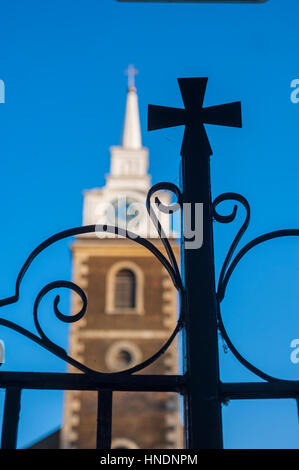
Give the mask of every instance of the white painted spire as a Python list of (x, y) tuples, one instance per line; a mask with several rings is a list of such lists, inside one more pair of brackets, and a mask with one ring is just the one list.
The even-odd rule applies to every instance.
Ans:
[(128, 76), (128, 89), (126, 107), (124, 124), (122, 140), (121, 144), (123, 148), (128, 149), (141, 149), (142, 145), (140, 123), (139, 111), (138, 104), (138, 98), (135, 86), (135, 76), (138, 72), (131, 64), (126, 72)]
[[(115, 211), (116, 207), (120, 208), (120, 215), (124, 212), (124, 197), (129, 205), (139, 202), (144, 210), (137, 212), (136, 225), (132, 231), (143, 237), (158, 238), (159, 234), (150, 220), (145, 209), (147, 193), (151, 185), (151, 178), (148, 172), (149, 160), (149, 152), (147, 148), (142, 146), (137, 94), (134, 79), (137, 72), (131, 65), (127, 71), (128, 77), (128, 89), (123, 136), (121, 145), (110, 147), (110, 171), (106, 176), (106, 186), (84, 192), (84, 201), (83, 225), (102, 224), (114, 225), (111, 221), (111, 216)], [(171, 220), (167, 213), (161, 215), (161, 222), (165, 233), (169, 233)], [(169, 205), (169, 193), (159, 195), (162, 202)], [(114, 234), (106, 233), (103, 237), (115, 238)]]

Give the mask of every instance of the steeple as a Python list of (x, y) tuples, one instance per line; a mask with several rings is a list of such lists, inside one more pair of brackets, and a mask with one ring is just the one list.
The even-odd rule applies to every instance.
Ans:
[(121, 145), (110, 147), (110, 173), (106, 178), (106, 187), (110, 189), (133, 189), (147, 192), (149, 188), (150, 180), (148, 173), (148, 149), (142, 146), (140, 122), (137, 93), (135, 85), (135, 76), (138, 72), (131, 64), (126, 71), (128, 78), (128, 87), (123, 132)]
[[(135, 219), (138, 224), (133, 230), (140, 235), (146, 237), (158, 238), (158, 233), (151, 221), (149, 219), (145, 207), (147, 193), (151, 185), (151, 178), (148, 172), (149, 160), (149, 153), (148, 149), (142, 145), (137, 93), (135, 85), (135, 76), (137, 72), (133, 66), (129, 66), (126, 72), (128, 76), (128, 85), (123, 134), (120, 145), (110, 147), (110, 171), (106, 176), (106, 183), (104, 187), (85, 191), (84, 198), (83, 225), (87, 225), (97, 223), (110, 223), (108, 217), (108, 207), (114, 212), (116, 206), (122, 214), (126, 209), (126, 205), (123, 205), (124, 198), (131, 204), (132, 202), (140, 204), (143, 208)], [(161, 215), (160, 223), (161, 222), (166, 233), (170, 233), (170, 219), (167, 213)], [(160, 195), (160, 200), (166, 204), (170, 203), (168, 192)], [(106, 234), (105, 237), (113, 238), (113, 234)]]
[(122, 147), (126, 149), (140, 149), (142, 146), (141, 136), (140, 121), (138, 105), (138, 99), (137, 92), (135, 86), (135, 75), (139, 72), (133, 67), (135, 66), (130, 65), (126, 72), (128, 76), (128, 87), (126, 107), (124, 124), (122, 140)]
[(122, 147), (126, 149), (139, 149), (142, 147), (141, 136), (140, 124), (137, 93), (135, 88), (130, 88), (127, 94), (127, 98), (125, 116), (123, 132), (122, 141)]

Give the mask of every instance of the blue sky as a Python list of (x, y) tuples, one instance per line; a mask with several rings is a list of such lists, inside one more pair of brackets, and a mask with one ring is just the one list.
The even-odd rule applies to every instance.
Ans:
[[(298, 20), (299, 6), (297, 0), (271, 0), (261, 5), (197, 5), (127, 4), (109, 0), (54, 0), (47, 2), (32, 0), (1, 0), (0, 7), (0, 79), (5, 80), (6, 104), (0, 104), (0, 149), (1, 167), (0, 184), (2, 229), (0, 233), (0, 298), (12, 295), (17, 274), (27, 255), (42, 241), (55, 232), (81, 224), (82, 190), (104, 185), (104, 176), (109, 170), (109, 147), (120, 142), (126, 91), (125, 69), (132, 62), (140, 72), (137, 79), (144, 146), (150, 147), (150, 170), (154, 183), (162, 181), (178, 182), (182, 128), (177, 128), (151, 133), (146, 132), (146, 113), (148, 103), (172, 106), (182, 106), (176, 77), (209, 76), (205, 106), (237, 100), (243, 101), (243, 130), (206, 126), (214, 154), (212, 160), (212, 188), (214, 196), (227, 191), (239, 192), (249, 200), (252, 211), (251, 223), (242, 243), (265, 232), (298, 226), (298, 132), (299, 104), (290, 102), (291, 80), (299, 78), (298, 57)], [(299, 379), (299, 365), (290, 362), (291, 340), (299, 338), (298, 301), (295, 296), (298, 289), (298, 241), (285, 238), (257, 248), (242, 261), (231, 279), (222, 308), (225, 324), (235, 344), (249, 360), (269, 374), (288, 379)], [(223, 410), (225, 446), (229, 448), (299, 448), (299, 428), (295, 403), (289, 400), (229, 402)], [(39, 256), (26, 275), (18, 304), (3, 308), (1, 315), (34, 330), (32, 307), (36, 295), (45, 284), (56, 279), (70, 279), (69, 240)], [(19, 446), (26, 445), (59, 426), (62, 412), (61, 392), (24, 392)], [(13, 333), (1, 328), (0, 337), (6, 342), (6, 362), (2, 370), (64, 370), (64, 364)], [(218, 273), (232, 238), (244, 216), (240, 209), (236, 222), (228, 225), (215, 224), (216, 269)], [(229, 381), (259, 380), (240, 365), (231, 353), (225, 354), (221, 348), (221, 379)], [(67, 329), (54, 321), (51, 306), (49, 302), (43, 306), (43, 314), (50, 336), (62, 345), (66, 344)], [(64, 297), (64, 309), (68, 308), (68, 299)], [(0, 391), (0, 412), (4, 393)]]

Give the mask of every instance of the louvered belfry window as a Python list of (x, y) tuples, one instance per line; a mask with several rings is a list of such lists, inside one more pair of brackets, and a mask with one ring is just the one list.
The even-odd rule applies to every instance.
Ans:
[(121, 269), (117, 274), (115, 280), (115, 308), (125, 309), (128, 308), (135, 308), (135, 300), (136, 282), (134, 273), (128, 269)]

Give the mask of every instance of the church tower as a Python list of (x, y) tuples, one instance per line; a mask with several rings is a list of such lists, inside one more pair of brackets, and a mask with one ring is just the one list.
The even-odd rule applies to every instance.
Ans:
[[(88, 301), (88, 307), (84, 318), (70, 327), (70, 354), (89, 367), (102, 372), (113, 372), (127, 369), (147, 359), (163, 345), (175, 327), (177, 318), (177, 295), (170, 279), (164, 268), (149, 251), (133, 241), (110, 233), (100, 235), (90, 234), (78, 236), (72, 246), (73, 272), (73, 281), (85, 290)], [(142, 146), (137, 94), (134, 82), (134, 68), (128, 67), (129, 82), (121, 146), (110, 147), (110, 172), (106, 177), (105, 187), (84, 191), (83, 225), (98, 224), (118, 225), (149, 239), (163, 251), (163, 246), (145, 210), (145, 199), (151, 183), (148, 171), (149, 150)], [(178, 395), (169, 393), (138, 392), (113, 392), (112, 448), (182, 448)], [(61, 434), (61, 448), (95, 448), (96, 436), (97, 397), (95, 392), (69, 391), (65, 393), (64, 422)], [(177, 342), (155, 362), (139, 373), (146, 374), (176, 374), (178, 369)], [(170, 236), (174, 253), (178, 256), (179, 247), (170, 229), (170, 222), (168, 214), (162, 214), (160, 220), (166, 233)], [(80, 301), (74, 296), (72, 303), (73, 313), (81, 309)], [(162, 194), (161, 201), (168, 202), (168, 194)], [(70, 371), (76, 372), (71, 366)]]

